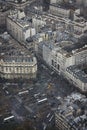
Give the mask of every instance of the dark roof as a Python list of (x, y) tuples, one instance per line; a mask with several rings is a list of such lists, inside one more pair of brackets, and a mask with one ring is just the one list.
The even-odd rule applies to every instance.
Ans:
[(33, 62), (33, 57), (25, 56), (7, 56), (9, 57), (5, 57), (2, 59), (6, 62), (14, 62), (12, 61), (17, 62)]
[(72, 50), (74, 50), (82, 48), (84, 45), (85, 47), (85, 43), (84, 42), (80, 42), (82, 43), (72, 44), (73, 45), (63, 47), (63, 49), (67, 51), (68, 52), (72, 52)]

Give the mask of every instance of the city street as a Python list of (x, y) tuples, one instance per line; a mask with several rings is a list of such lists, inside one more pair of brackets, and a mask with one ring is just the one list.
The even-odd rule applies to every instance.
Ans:
[[(65, 96), (72, 94), (70, 93), (78, 91), (76, 89), (76, 88), (69, 84), (67, 80), (54, 73), (51, 72), (54, 72), (41, 63), (39, 63), (38, 67), (37, 78), (35, 79), (31, 79), (28, 81), (22, 80), (22, 79), (18, 81), (17, 80), (12, 82), (13, 81), (7, 81), (1, 84), (1, 92), (2, 92), (5, 94), (1, 96), (7, 98), (8, 98), (10, 106), (10, 113), (14, 116), (14, 120), (20, 123), (20, 122), (25, 120), (28, 119), (34, 122), (34, 119), (36, 119), (38, 123), (35, 124), (36, 128), (40, 129), (41, 128), (43, 127), (43, 129), (51, 124), (53, 126), (54, 115), (53, 112), (58, 109), (58, 105), (60, 105), (62, 100), (60, 99), (67, 97)], [(40, 123), (39, 124), (39, 125), (36, 124)], [(45, 126), (43, 125), (44, 123), (45, 125)], [(5, 98), (4, 101), (5, 103)]]

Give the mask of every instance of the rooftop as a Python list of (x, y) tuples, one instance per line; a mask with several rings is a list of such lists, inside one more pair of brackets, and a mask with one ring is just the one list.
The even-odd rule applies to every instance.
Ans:
[(71, 46), (65, 46), (62, 48), (68, 52), (76, 51), (75, 52), (81, 51), (85, 49), (86, 49), (86, 44), (82, 42), (83, 43), (78, 44), (80, 43), (74, 44), (69, 45)]
[(28, 62), (33, 62), (33, 57), (27, 56), (12, 56), (8, 57), (10, 56), (6, 57), (6, 55), (3, 59), (4, 62), (25, 62), (23, 63)]
[(19, 43), (13, 39), (9, 34), (8, 35), (6, 31), (5, 33), (0, 36), (0, 59), (5, 58), (3, 57), (8, 57), (8, 59), (11, 60), (9, 57), (14, 57), (14, 59), (17, 57), (24, 57), (22, 56), (27, 57), (28, 57), (29, 53), (27, 49), (24, 48), (26, 47), (19, 45), (21, 44), (17, 44)]
[(15, 10), (16, 11), (11, 11), (9, 16), (7, 17), (9, 18), (20, 26), (24, 28), (25, 29), (29, 28), (31, 25), (30, 18), (25, 16), (25, 14), (26, 13), (22, 12)]
[(63, 102), (59, 107), (56, 113), (57, 114), (68, 123), (76, 129), (80, 129), (83, 130), (84, 128), (87, 129), (87, 127), (85, 123), (86, 120), (87, 122), (87, 115), (86, 113), (87, 109), (87, 105), (84, 105), (87, 103), (87, 99), (86, 96), (82, 95), (78, 93), (72, 93), (71, 95), (66, 97)]
[(87, 74), (83, 71), (81, 70), (83, 69), (79, 69), (76, 65), (74, 65), (67, 68), (67, 70), (68, 72), (73, 74), (75, 77), (83, 82), (87, 83)]
[(10, 7), (4, 4), (0, 3), (0, 12), (4, 12), (3, 13), (9, 10), (10, 8)]
[(66, 10), (72, 9), (75, 10), (77, 8), (71, 4), (59, 3), (52, 3), (54, 4), (50, 4), (52, 5)]

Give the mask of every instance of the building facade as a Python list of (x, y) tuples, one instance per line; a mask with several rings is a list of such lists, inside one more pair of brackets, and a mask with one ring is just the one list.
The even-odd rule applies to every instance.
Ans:
[[(71, 66), (67, 68), (66, 72), (66, 76), (67, 78), (70, 82), (71, 83), (73, 84), (82, 91), (85, 92), (87, 92), (87, 74), (85, 73), (83, 73), (85, 72), (80, 69), (78, 68), (80, 67), (73, 65), (75, 66)], [(84, 67), (83, 68), (84, 70)]]
[(57, 130), (76, 130), (74, 127), (69, 124), (69, 122), (67, 122), (66, 118), (62, 115), (58, 113), (55, 114), (55, 119), (56, 125), (55, 123), (56, 127), (57, 128), (59, 129)]
[(60, 17), (67, 18), (71, 17), (70, 16), (71, 10), (69, 9), (64, 8), (59, 6), (56, 4), (51, 4), (49, 8), (50, 12), (51, 13), (56, 15)]
[(87, 32), (87, 23), (83, 18), (79, 17), (77, 17), (77, 19), (73, 21), (74, 32), (79, 35), (81, 34), (79, 33), (83, 34), (86, 30)]
[[(87, 64), (87, 46), (83, 44), (84, 45), (74, 44), (73, 42), (69, 41), (63, 41), (59, 43), (55, 43), (54, 41), (45, 42), (47, 41), (43, 42), (42, 42), (38, 44), (36, 50), (38, 52), (36, 52), (39, 58), (45, 61), (46, 64), (56, 72), (59, 74), (65, 76), (69, 81), (69, 79), (72, 80), (73, 84), (77, 87), (82, 91), (87, 91), (87, 81), (86, 83), (87, 77), (86, 80), (83, 78), (82, 79), (80, 74), (80, 77), (76, 78), (76, 75), (70, 71), (70, 74), (68, 70), (68, 69), (70, 66), (77, 65), (75, 66), (81, 65), (79, 66), (86, 64)], [(86, 76), (85, 75), (84, 73), (82, 77)], [(85, 80), (82, 80), (83, 79)]]
[(32, 23), (37, 32), (40, 31), (40, 27), (44, 26), (45, 24), (46, 26), (46, 21), (40, 17), (36, 16), (38, 17), (32, 17)]
[(31, 57), (25, 56), (27, 57), (23, 56), (17, 56), (19, 57), (15, 56), (9, 57), (11, 56), (7, 57), (6, 57), (0, 60), (0, 77), (3, 78), (9, 79), (20, 78), (26, 78), (24, 79), (34, 78), (36, 77), (37, 67), (37, 61), (35, 57)]
[(35, 28), (32, 27), (31, 22), (30, 24), (28, 17), (27, 19), (24, 13), (25, 12), (16, 11), (12, 11), (11, 13), (7, 18), (7, 29), (10, 34), (17, 40), (22, 43), (23, 42), (25, 42), (28, 37), (31, 37), (36, 34)]

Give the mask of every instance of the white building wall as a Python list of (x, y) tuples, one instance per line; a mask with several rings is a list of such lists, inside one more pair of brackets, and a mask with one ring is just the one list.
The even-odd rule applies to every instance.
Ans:
[(53, 14), (57, 14), (55, 15), (61, 16), (67, 18), (65, 17), (69, 18), (70, 14), (70, 10), (65, 9), (57, 7), (57, 6), (50, 5), (50, 12)]
[(13, 78), (24, 77), (22, 76), (26, 77), (27, 75), (27, 79), (29, 74), (33, 74), (37, 72), (37, 61), (35, 57), (33, 57), (33, 61), (31, 62), (8, 62), (0, 61), (0, 69), (1, 67), (0, 72), (0, 77), (8, 78), (12, 78), (11, 79)]
[(24, 32), (24, 40), (26, 40), (29, 36), (30, 38), (30, 28)]
[[(30, 25), (30, 28), (26, 22), (26, 25), (25, 27), (25, 25), (23, 26), (22, 24), (15, 20), (10, 18), (10, 17), (11, 16), (7, 17), (7, 29), (10, 34), (16, 39), (20, 42), (24, 42), (27, 38), (32, 36), (36, 34), (36, 31), (34, 27), (33, 29)], [(26, 30), (26, 27), (27, 26), (28, 27)], [(23, 17), (24, 17), (24, 16), (22, 13)], [(22, 16), (21, 15), (21, 17), (22, 17)]]
[(32, 23), (36, 30), (37, 31), (38, 31), (40, 26), (42, 26), (46, 25), (46, 21), (40, 18), (32, 18)]
[(85, 51), (83, 48), (83, 50), (79, 52), (74, 54), (75, 58), (75, 63), (76, 65), (81, 64), (86, 64), (87, 62), (87, 48)]
[(23, 29), (16, 23), (9, 18), (7, 18), (7, 29), (10, 34), (16, 39), (19, 41), (23, 41), (23, 37), (24, 39), (23, 34)]
[(57, 0), (50, 0), (51, 5), (53, 3), (57, 3)]
[(31, 36), (33, 36), (37, 33), (36, 32), (35, 28), (31, 28)]
[(66, 68), (72, 65), (75, 65), (75, 58), (76, 57), (72, 56), (68, 58), (66, 58), (65, 68)]
[(76, 77), (74, 73), (72, 72), (70, 72), (66, 71), (66, 75), (65, 73), (67, 79), (72, 83), (78, 88), (82, 91), (84, 92), (87, 91), (87, 83), (84, 82), (79, 79), (79, 77)]

